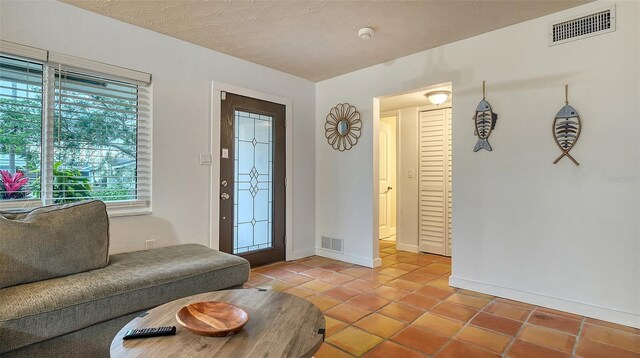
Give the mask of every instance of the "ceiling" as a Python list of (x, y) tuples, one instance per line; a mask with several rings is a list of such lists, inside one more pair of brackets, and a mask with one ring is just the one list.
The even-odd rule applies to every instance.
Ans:
[[(412, 107), (430, 107), (437, 108), (437, 106), (432, 105), (426, 97), (426, 93), (434, 91), (452, 91), (452, 87), (451, 83), (445, 83), (431, 86), (412, 92), (387, 96), (380, 98), (380, 112), (384, 112)], [(440, 106), (444, 107), (451, 106), (453, 94), (451, 94), (447, 100)]]
[[(514, 24), (589, 2), (589, 0), (469, 0), (450, 1), (436, 0), (393, 1), (371, 0), (332, 1), (322, 0), (296, 1), (274, 0), (261, 1), (123, 0), (59, 0), (66, 3), (103, 15), (129, 23), (313, 81), (319, 81)], [(376, 31), (372, 40), (360, 40), (356, 32), (362, 27), (371, 27)]]

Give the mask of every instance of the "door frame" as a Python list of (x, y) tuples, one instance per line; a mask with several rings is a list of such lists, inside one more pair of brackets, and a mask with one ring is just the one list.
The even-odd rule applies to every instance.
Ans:
[(221, 93), (226, 92), (284, 105), (285, 109), (286, 163), (285, 214), (285, 234), (286, 238), (285, 245), (285, 260), (293, 260), (293, 185), (293, 153), (292, 149), (293, 143), (292, 103), (291, 99), (217, 81), (211, 81), (211, 113), (210, 124), (211, 146), (210, 150), (212, 155), (209, 185), (210, 189), (209, 208), (209, 247), (218, 250), (219, 242), (220, 184), (220, 168), (221, 146), (220, 140), (221, 126), (220, 118), (221, 114)]

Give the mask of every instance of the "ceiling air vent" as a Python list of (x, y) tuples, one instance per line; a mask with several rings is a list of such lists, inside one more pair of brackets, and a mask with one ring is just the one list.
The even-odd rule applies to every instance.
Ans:
[(615, 4), (604, 9), (577, 17), (550, 24), (549, 29), (549, 46), (556, 45), (614, 31), (616, 27), (615, 16)]

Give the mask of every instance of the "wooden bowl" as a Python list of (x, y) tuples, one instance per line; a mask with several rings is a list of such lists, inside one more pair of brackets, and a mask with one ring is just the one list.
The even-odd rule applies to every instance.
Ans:
[(240, 308), (229, 303), (213, 301), (206, 301), (193, 303), (182, 307), (176, 314), (176, 319), (178, 323), (187, 329), (196, 334), (205, 336), (220, 337), (228, 336), (237, 333), (247, 322), (249, 318), (248, 314)]

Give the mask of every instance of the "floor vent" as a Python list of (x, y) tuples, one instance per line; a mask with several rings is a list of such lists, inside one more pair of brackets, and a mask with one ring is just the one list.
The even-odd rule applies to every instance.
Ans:
[(556, 45), (606, 33), (615, 31), (616, 26), (615, 15), (616, 17), (615, 4), (605, 9), (583, 15), (576, 18), (567, 19), (563, 21), (550, 24), (549, 29), (549, 46)]
[(321, 241), (321, 248), (327, 250), (342, 253), (343, 251), (343, 241), (342, 239), (332, 238), (324, 236), (322, 236)]

